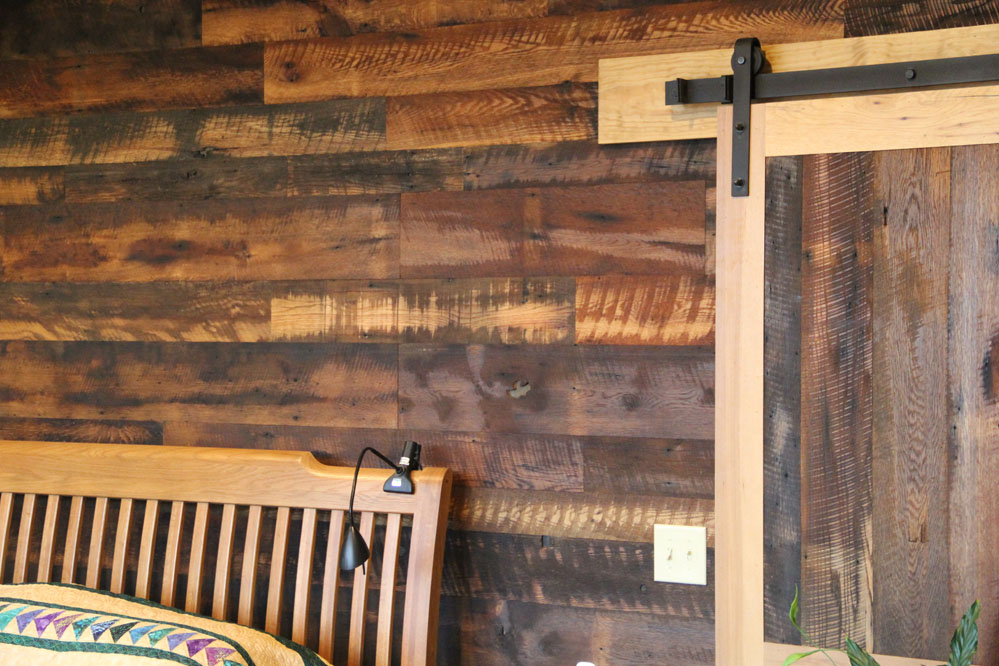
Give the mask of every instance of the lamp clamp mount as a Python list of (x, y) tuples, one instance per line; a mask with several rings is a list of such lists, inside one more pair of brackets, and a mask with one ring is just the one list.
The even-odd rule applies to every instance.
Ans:
[(733, 197), (744, 197), (749, 195), (749, 155), (752, 102), (797, 97), (840, 95), (861, 92), (894, 90), (999, 81), (999, 54), (982, 55), (848, 67), (779, 72), (772, 72), (758, 39), (750, 37), (736, 40), (731, 61), (733, 72), (719, 77), (687, 80), (679, 77), (665, 82), (665, 104), (670, 105), (716, 103), (733, 105), (731, 186)]

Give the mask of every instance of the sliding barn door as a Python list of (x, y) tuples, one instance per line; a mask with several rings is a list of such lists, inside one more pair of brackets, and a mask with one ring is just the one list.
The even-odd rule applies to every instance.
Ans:
[(839, 648), (845, 635), (881, 654), (946, 660), (950, 635), (962, 613), (976, 598), (982, 601), (980, 664), (999, 664), (999, 145), (984, 145), (767, 158), (766, 167), (766, 250), (764, 419), (765, 627), (768, 642), (801, 643), (786, 615), (797, 585), (801, 585), (801, 625), (815, 644)]

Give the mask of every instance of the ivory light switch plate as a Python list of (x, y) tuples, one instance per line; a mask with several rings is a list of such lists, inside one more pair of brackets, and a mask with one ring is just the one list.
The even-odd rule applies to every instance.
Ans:
[(667, 582), (698, 585), (706, 585), (706, 527), (654, 525), (654, 581), (659, 582)]

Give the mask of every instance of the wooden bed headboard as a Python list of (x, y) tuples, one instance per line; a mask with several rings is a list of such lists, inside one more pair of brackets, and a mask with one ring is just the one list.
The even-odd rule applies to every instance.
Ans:
[[(322, 465), (308, 452), (183, 447), (0, 441), (0, 582), (70, 582), (124, 593), (284, 635), (332, 660), (336, 643), (348, 666), (360, 666), (364, 654), (368, 593), (376, 575), (380, 581), (374, 663), (390, 665), (400, 556), (409, 536), (400, 651), (403, 666), (428, 666), (435, 662), (443, 550), (451, 483), (450, 470), (436, 467), (413, 473), (414, 495), (387, 494), (381, 489), (390, 469), (361, 469), (355, 502), (361, 534), (373, 549), (367, 569), (353, 574), (346, 653), (335, 638), (340, 581), (338, 559), (354, 469)], [(371, 541), (384, 522), (380, 549)], [(318, 627), (309, 620), (318, 608)], [(262, 607), (263, 622), (253, 613)]]

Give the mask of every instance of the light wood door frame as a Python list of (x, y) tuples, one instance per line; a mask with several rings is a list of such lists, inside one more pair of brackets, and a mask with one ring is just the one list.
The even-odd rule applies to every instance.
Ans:
[[(766, 182), (765, 164), (768, 157), (999, 143), (999, 85), (775, 102), (754, 105), (752, 113), (749, 197), (731, 197), (732, 106), (719, 107), (717, 113), (718, 151), (717, 186), (715, 510), (716, 664), (727, 666), (779, 666), (788, 654), (803, 651), (801, 646), (770, 644), (764, 642), (764, 587), (763, 478), (764, 370), (763, 333), (765, 290), (764, 267)], [(879, 655), (881, 666), (929, 666), (933, 661)], [(818, 655), (798, 663), (807, 665), (829, 662)]]
[[(703, 78), (730, 73), (731, 49), (602, 60), (599, 69), (599, 139), (602, 144), (706, 138), (718, 138), (716, 243), (716, 322), (715, 511), (716, 663), (723, 666), (779, 666), (787, 655), (802, 651), (802, 647), (764, 642), (764, 580), (763, 485), (765, 240), (766, 162), (767, 157), (999, 143), (999, 84), (770, 102), (753, 105), (751, 134), (750, 195), (740, 199), (731, 197), (731, 107), (700, 104), (666, 108), (662, 97), (666, 78)], [(999, 24), (925, 32), (763, 46), (774, 72), (841, 67), (996, 53), (999, 42)], [(881, 666), (931, 666), (932, 661), (879, 655)], [(800, 662), (803, 666), (829, 662), (819, 655)]]

